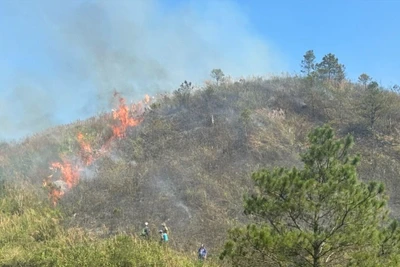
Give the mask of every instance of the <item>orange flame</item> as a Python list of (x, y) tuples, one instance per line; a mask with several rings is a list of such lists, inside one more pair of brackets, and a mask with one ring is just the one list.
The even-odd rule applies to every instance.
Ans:
[(64, 191), (61, 190), (56, 188), (53, 188), (50, 195), (51, 196), (51, 200), (54, 206), (56, 206), (58, 201), (59, 201), (64, 194)]
[[(80, 159), (84, 166), (89, 166), (100, 157), (103, 156), (110, 146), (111, 141), (115, 138), (120, 138), (125, 137), (125, 134), (128, 127), (136, 126), (143, 120), (142, 116), (144, 112), (143, 107), (141, 102), (133, 105), (131, 109), (125, 104), (125, 100), (121, 97), (119, 99), (119, 105), (118, 109), (112, 112), (113, 119), (117, 121), (117, 125), (112, 125), (113, 134), (103, 145), (99, 153), (96, 153), (97, 157), (95, 159), (90, 143), (85, 140), (85, 136), (80, 131), (77, 135), (77, 140), (80, 146)], [(74, 166), (70, 161), (63, 159), (62, 163), (58, 162), (52, 162), (50, 168), (54, 171), (60, 170), (61, 176), (60, 181), (64, 183), (68, 189), (70, 189), (78, 184), (80, 175), (78, 166)], [(65, 193), (65, 189), (51, 181), (53, 174), (43, 181), (43, 185), (49, 189), (49, 197), (55, 206), (58, 201)], [(151, 99), (147, 94), (142, 102), (146, 105), (150, 104)], [(119, 93), (115, 92), (113, 97), (117, 97)], [(136, 118), (132, 116), (136, 114)]]
[(64, 195), (64, 191), (61, 190), (61, 188), (56, 186), (55, 183), (51, 182), (51, 179), (53, 175), (51, 175), (46, 178), (48, 179), (44, 179), (43, 184), (43, 186), (48, 188), (49, 192), (49, 198), (55, 207), (60, 198)]
[(115, 137), (121, 138), (125, 136), (125, 133), (128, 127), (138, 125), (141, 121), (141, 119), (137, 119), (130, 116), (130, 114), (129, 107), (125, 104), (125, 100), (121, 97), (120, 99), (119, 97), (119, 107), (118, 109), (113, 111), (113, 118), (119, 121), (119, 124), (115, 126), (112, 126), (113, 130), (113, 133)]
[(92, 163), (94, 159), (93, 158), (92, 149), (89, 143), (84, 140), (84, 136), (80, 131), (77, 136), (77, 138), (81, 148), (81, 156), (82, 160), (86, 166), (88, 166)]
[[(60, 180), (69, 190), (78, 183), (79, 179), (79, 175), (78, 168), (74, 166), (69, 162), (63, 159), (62, 163), (58, 162), (52, 162), (50, 168), (56, 171), (59, 170), (61, 174), (59, 182)], [(49, 189), (49, 197), (53, 204), (55, 206), (60, 198), (65, 194), (65, 190), (61, 185), (57, 185), (56, 182), (52, 182), (51, 179), (53, 176), (53, 174), (49, 176), (43, 181), (43, 185)]]
[(63, 159), (63, 163), (55, 162), (54, 161), (51, 165), (53, 169), (59, 169), (61, 173), (61, 177), (62, 181), (66, 183), (67, 188), (70, 189), (74, 186), (78, 184), (79, 178), (79, 172), (77, 167), (72, 165), (71, 163)]

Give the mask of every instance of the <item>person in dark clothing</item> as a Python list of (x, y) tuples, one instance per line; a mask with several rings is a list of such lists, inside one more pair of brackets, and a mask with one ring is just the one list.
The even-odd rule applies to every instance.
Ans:
[(204, 261), (207, 257), (207, 251), (203, 243), (200, 248), (198, 250), (198, 256), (199, 260)]
[(145, 222), (145, 226), (142, 231), (141, 236), (145, 237), (147, 239), (151, 238), (150, 237), (150, 230), (148, 226), (148, 222)]

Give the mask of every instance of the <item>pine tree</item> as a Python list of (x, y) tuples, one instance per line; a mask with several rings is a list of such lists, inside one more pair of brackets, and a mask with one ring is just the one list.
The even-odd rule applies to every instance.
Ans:
[(339, 63), (338, 59), (334, 54), (330, 53), (326, 55), (325, 55), (320, 63), (316, 64), (316, 68), (319, 75), (321, 79), (326, 80), (334, 80), (338, 82), (339, 82), (345, 79), (345, 66)]
[(187, 82), (186, 79), (180, 86), (178, 89), (173, 92), (179, 103), (180, 104), (185, 106), (189, 106), (190, 97), (192, 92), (194, 88), (191, 82)]
[(303, 57), (305, 58), (301, 61), (301, 72), (307, 74), (308, 77), (314, 70), (315, 68), (315, 56), (313, 50), (308, 50)]
[(217, 84), (218, 87), (220, 81), (224, 78), (225, 75), (221, 69), (213, 69), (210, 74), (212, 78), (216, 80)]
[(373, 81), (368, 84), (364, 93), (360, 100), (361, 100), (360, 107), (361, 114), (367, 121), (369, 127), (372, 132), (377, 121), (380, 117), (382, 112), (385, 107), (385, 100), (383, 90), (379, 86), (377, 82)]
[(221, 256), (222, 260), (227, 258), (232, 266), (333, 266), (356, 265), (361, 262), (371, 266), (395, 266), (390, 264), (398, 251), (398, 226), (391, 224), (387, 228), (387, 211), (383, 185), (375, 182), (365, 183), (358, 181), (356, 169), (360, 156), (350, 156), (349, 151), (354, 143), (351, 134), (341, 139), (335, 139), (333, 130), (326, 125), (312, 131), (309, 135), (309, 148), (301, 157), (304, 167), (300, 169), (276, 168), (272, 170), (264, 169), (252, 174), (257, 190), (251, 195), (245, 196), (245, 213), (256, 221), (244, 227), (235, 228), (229, 231), (229, 239)]
[(372, 80), (370, 76), (364, 73), (362, 73), (358, 78), (358, 82), (361, 83), (364, 87), (365, 90), (367, 88), (367, 84)]

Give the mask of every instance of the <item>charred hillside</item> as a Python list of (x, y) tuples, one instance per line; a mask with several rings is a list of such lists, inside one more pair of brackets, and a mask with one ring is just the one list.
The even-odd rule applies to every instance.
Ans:
[[(227, 78), (195, 88), (187, 81), (171, 94), (157, 95), (140, 114), (130, 114), (138, 121), (125, 129), (123, 135), (113, 138), (115, 119), (109, 114), (102, 114), (95, 118), (58, 127), (28, 138), (20, 143), (3, 143), (0, 147), (0, 175), (3, 180), (26, 180), (42, 188), (43, 199), (48, 197), (49, 187), (42, 184), (51, 174), (53, 179), (62, 173), (49, 169), (52, 163), (68, 159), (72, 162), (80, 161), (79, 180), (58, 199), (56, 207), (65, 214), (63, 222), (67, 226), (79, 226), (107, 236), (118, 232), (139, 233), (144, 221), (148, 221), (154, 234), (163, 221), (171, 228), (171, 246), (184, 250), (192, 250), (200, 243), (206, 243), (210, 247), (218, 248), (225, 241), (227, 228), (246, 221), (243, 211), (242, 194), (252, 191), (251, 172), (263, 167), (300, 165), (299, 153), (307, 147), (306, 135), (315, 126), (329, 122), (341, 136), (352, 132), (356, 141), (355, 149), (362, 157), (359, 173), (361, 180), (382, 180), (388, 188), (393, 216), (399, 216), (400, 211), (399, 184), (400, 153), (398, 125), (400, 121), (399, 93), (381, 89), (372, 91), (363, 85), (344, 81), (336, 82), (329, 80), (317, 81), (302, 77), (288, 76), (284, 77), (242, 79), (237, 82)], [(82, 158), (94, 157), (83, 165)]]

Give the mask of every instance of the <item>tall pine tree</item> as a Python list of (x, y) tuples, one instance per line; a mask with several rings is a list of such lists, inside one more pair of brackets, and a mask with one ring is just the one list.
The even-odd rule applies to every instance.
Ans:
[(316, 68), (320, 78), (324, 80), (333, 80), (339, 82), (340, 82), (345, 79), (345, 66), (339, 63), (338, 59), (334, 54), (330, 53), (323, 57), (321, 62), (316, 64)]
[(312, 50), (308, 50), (303, 57), (303, 59), (301, 62), (301, 72), (307, 74), (308, 77), (314, 70), (315, 68), (315, 58), (314, 51)]
[(349, 135), (341, 139), (335, 139), (333, 130), (326, 125), (312, 131), (309, 135), (309, 148), (301, 157), (304, 167), (300, 169), (276, 168), (272, 170), (266, 169), (253, 173), (252, 178), (256, 185), (255, 193), (245, 197), (245, 211), (255, 222), (244, 227), (231, 229), (229, 233), (229, 239), (221, 256), (233, 266), (339, 266), (362, 264), (364, 266), (393, 266), (394, 258), (398, 250), (398, 228), (396, 222), (389, 225), (383, 185), (375, 182), (363, 183), (358, 180), (356, 170), (359, 160), (359, 156), (352, 156), (348, 153), (353, 144), (353, 138)]
[(384, 93), (377, 82), (374, 81), (369, 83), (366, 87), (365, 91), (360, 99), (360, 108), (361, 114), (367, 121), (370, 130), (374, 132), (374, 127), (377, 121), (380, 117), (383, 110), (386, 108), (385, 103)]

